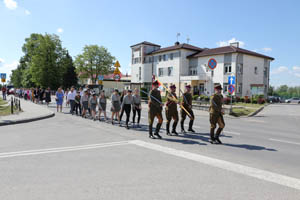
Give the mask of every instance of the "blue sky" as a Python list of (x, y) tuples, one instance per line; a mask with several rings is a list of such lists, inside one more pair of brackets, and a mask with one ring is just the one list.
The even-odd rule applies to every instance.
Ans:
[(54, 33), (60, 36), (63, 46), (67, 48), (73, 57), (80, 53), (85, 44), (96, 44), (105, 46), (120, 61), (122, 73), (130, 72), (130, 45), (145, 41), (156, 43), (163, 47), (173, 45), (176, 40), (176, 33), (180, 32), (179, 42), (186, 42), (187, 35), (190, 39), (190, 44), (202, 47), (214, 48), (228, 43), (228, 41), (240, 41), (244, 48), (262, 53), (275, 58), (271, 65), (271, 84), (276, 86), (287, 84), (292, 86), (300, 84), (300, 17), (299, 13), (300, 1), (296, 0), (275, 1), (267, 0), (253, 0), (249, 1), (231, 0), (224, 1), (209, 0), (127, 0), (42, 0), (0, 0), (0, 72), (8, 72), (16, 67), (19, 59), (23, 54), (21, 50), (25, 38), (29, 37), (31, 33)]

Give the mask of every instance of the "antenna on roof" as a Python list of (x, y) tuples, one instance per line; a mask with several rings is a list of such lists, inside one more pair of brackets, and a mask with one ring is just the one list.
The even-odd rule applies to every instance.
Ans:
[(188, 35), (187, 37), (186, 41), (187, 39), (187, 44), (189, 44), (190, 39)]
[(180, 35), (180, 33), (177, 33), (176, 38), (177, 36), (177, 41), (178, 43), (178, 39)]

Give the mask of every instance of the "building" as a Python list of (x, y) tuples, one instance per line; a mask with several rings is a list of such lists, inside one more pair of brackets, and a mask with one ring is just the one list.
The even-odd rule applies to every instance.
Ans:
[[(223, 94), (228, 94), (228, 76), (233, 74), (236, 78), (235, 87), (235, 91), (234, 95), (239, 96), (250, 96), (260, 94), (267, 96), (269, 81), (270, 63), (274, 58), (248, 50), (240, 48), (238, 43), (234, 43), (229, 46), (209, 49), (207, 48), (201, 48), (188, 44), (176, 42), (173, 46), (163, 48), (159, 45), (145, 41), (131, 46), (132, 51), (131, 72), (131, 85), (136, 86), (150, 88), (154, 76), (160, 80), (167, 87), (174, 83), (178, 89), (183, 91), (185, 85), (190, 84), (194, 94), (203, 94), (209, 96), (214, 92), (214, 85), (221, 84), (223, 88)], [(207, 64), (210, 59), (216, 60), (216, 68), (212, 71)]]

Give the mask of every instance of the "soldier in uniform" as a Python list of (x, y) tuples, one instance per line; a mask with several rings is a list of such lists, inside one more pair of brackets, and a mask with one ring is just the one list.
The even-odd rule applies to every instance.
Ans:
[(172, 132), (173, 134), (178, 135), (177, 131), (176, 133), (176, 129), (178, 122), (179, 117), (178, 115), (177, 104), (178, 102), (177, 97), (175, 91), (176, 91), (176, 87), (175, 85), (171, 85), (170, 88), (171, 92), (167, 94), (167, 101), (165, 111), (167, 121), (166, 125), (167, 135), (171, 135), (170, 130), (170, 123), (173, 117), (174, 123), (173, 121)]
[(188, 131), (195, 133), (193, 132), (195, 132), (192, 127), (193, 126), (194, 118), (194, 114), (192, 108), (192, 100), (191, 87), (192, 86), (188, 85), (186, 87), (186, 91), (187, 92), (183, 93), (183, 100), (182, 105), (186, 110), (186, 111), (185, 110), (181, 108), (181, 131), (182, 133), (186, 133), (185, 129), (184, 128), (184, 122), (188, 114), (186, 112), (187, 111), (189, 112), (191, 118), (190, 119)]
[[(210, 115), (210, 122), (211, 126), (210, 131), (210, 143), (215, 144), (222, 144), (222, 143), (219, 138), (220, 135), (225, 126), (225, 124), (223, 116), (224, 112), (222, 108), (223, 101), (223, 97), (221, 93), (222, 89), (221, 85), (219, 85), (215, 87), (215, 94), (213, 95), (211, 99), (209, 111)], [(214, 133), (217, 123), (219, 127), (218, 128), (216, 134), (214, 134)]]
[(149, 109), (148, 113), (149, 127), (149, 138), (154, 139), (156, 139), (155, 138), (152, 133), (152, 128), (155, 116), (156, 117), (158, 118), (158, 123), (157, 123), (154, 135), (160, 139), (161, 139), (161, 136), (159, 134), (160, 129), (163, 122), (162, 113), (162, 108), (163, 106), (161, 98), (160, 92), (158, 89), (159, 85), (158, 81), (154, 81), (156, 82), (153, 82), (153, 88), (150, 92), (149, 99), (149, 105), (148, 103)]

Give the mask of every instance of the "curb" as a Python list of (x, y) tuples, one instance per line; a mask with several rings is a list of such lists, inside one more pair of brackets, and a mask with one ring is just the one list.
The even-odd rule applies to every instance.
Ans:
[(256, 115), (260, 112), (267, 106), (269, 105), (266, 105), (262, 107), (252, 113), (251, 113), (246, 117), (252, 117)]
[(51, 111), (52, 112), (46, 115), (36, 117), (32, 118), (23, 119), (19, 120), (9, 120), (5, 122), (0, 122), (0, 126), (12, 125), (17, 124), (25, 123), (41, 120), (53, 117), (55, 116), (55, 113)]

